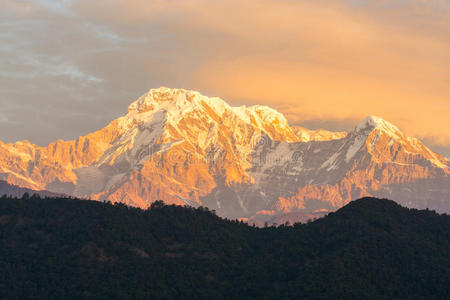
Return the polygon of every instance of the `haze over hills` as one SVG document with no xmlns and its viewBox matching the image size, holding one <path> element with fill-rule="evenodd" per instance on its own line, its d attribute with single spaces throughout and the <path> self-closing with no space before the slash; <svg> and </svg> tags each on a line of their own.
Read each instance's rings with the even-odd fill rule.
<svg viewBox="0 0 450 300">
<path fill-rule="evenodd" d="M 63 195 L 46 191 L 39 191 L 26 188 L 22 188 L 14 185 L 8 184 L 7 182 L 0 180 L 0 195 L 5 195 L 13 197 L 22 197 L 23 195 L 27 193 L 29 195 L 37 194 L 42 197 L 54 197 L 63 196 Z"/>
<path fill-rule="evenodd" d="M 122 203 L 145 208 L 158 198 L 170 203 L 208 206 L 223 216 L 235 218 L 298 212 L 307 213 L 336 209 L 359 197 L 366 196 L 388 197 L 406 206 L 450 212 L 450 160 L 430 150 L 417 139 L 405 136 L 397 127 L 378 117 L 368 117 L 352 131 L 348 133 L 310 130 L 290 125 L 282 114 L 266 106 L 232 107 L 221 99 L 206 97 L 197 92 L 180 89 L 159 88 L 151 90 L 130 105 L 125 115 L 113 121 L 103 129 L 71 141 L 57 141 L 45 147 L 36 146 L 26 141 L 9 144 L 0 143 L 0 179 L 22 187 Z"/>
</svg>

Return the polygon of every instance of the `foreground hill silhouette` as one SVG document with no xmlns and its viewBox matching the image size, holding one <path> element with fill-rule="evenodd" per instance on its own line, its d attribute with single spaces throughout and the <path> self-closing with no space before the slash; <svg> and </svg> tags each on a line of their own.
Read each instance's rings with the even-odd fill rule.
<svg viewBox="0 0 450 300">
<path fill-rule="evenodd" d="M 308 224 L 262 228 L 255 228 L 239 222 L 221 219 L 208 209 L 171 206 L 156 201 L 149 210 L 76 199 L 30 197 L 26 195 L 21 199 L 0 197 L 0 296 L 5 299 L 28 298 L 46 299 L 69 298 L 116 298 L 127 299 L 158 298 L 277 298 L 378 298 L 450 298 L 450 216 L 429 211 L 404 208 L 389 200 L 366 198 L 352 202 L 336 212 Z"/>
</svg>

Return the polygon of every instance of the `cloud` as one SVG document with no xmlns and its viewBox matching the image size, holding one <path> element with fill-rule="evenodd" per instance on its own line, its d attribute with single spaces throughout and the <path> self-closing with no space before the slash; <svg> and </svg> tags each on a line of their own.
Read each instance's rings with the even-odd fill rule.
<svg viewBox="0 0 450 300">
<path fill-rule="evenodd" d="M 29 138 L 41 144 L 57 138 L 70 138 L 99 128 L 112 119 L 122 114 L 129 103 L 151 87 L 168 86 L 195 89 L 210 95 L 217 95 L 234 104 L 257 103 L 273 106 L 285 113 L 293 123 L 326 125 L 334 129 L 341 129 L 369 115 L 379 115 L 397 125 L 409 134 L 424 138 L 432 144 L 450 148 L 450 25 L 450 4 L 444 0 L 387 1 L 275 0 L 242 1 L 232 0 L 130 0 L 14 1 L 3 0 L 0 27 L 0 105 L 4 106 L 9 120 L 16 119 L 23 125 L 0 139 Z M 38 131 L 26 124 L 30 114 L 40 115 L 37 127 L 55 129 Z M 69 126 L 57 126 L 65 114 Z M 327 123 L 319 120 L 334 120 Z"/>
</svg>

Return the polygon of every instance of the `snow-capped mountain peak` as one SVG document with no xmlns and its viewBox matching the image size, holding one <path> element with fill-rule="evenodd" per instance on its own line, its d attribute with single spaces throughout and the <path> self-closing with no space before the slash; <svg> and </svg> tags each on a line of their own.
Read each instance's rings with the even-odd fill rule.
<svg viewBox="0 0 450 300">
<path fill-rule="evenodd" d="M 179 110 L 187 112 L 190 109 L 204 109 L 205 103 L 211 108 L 220 116 L 227 111 L 231 111 L 245 121 L 250 122 L 251 115 L 255 116 L 263 122 L 279 122 L 286 126 L 288 122 L 283 115 L 274 109 L 267 106 L 260 105 L 232 107 L 223 100 L 217 97 L 208 97 L 203 95 L 196 91 L 173 88 L 160 87 L 156 89 L 151 90 L 129 105 L 128 110 L 129 113 L 142 113 L 162 109 L 173 112 Z"/>
<path fill-rule="evenodd" d="M 178 130 L 181 123 L 185 123 L 189 120 L 201 120 L 208 126 L 215 123 L 242 124 L 242 126 L 250 126 L 266 134 L 271 138 L 277 140 L 285 140 L 289 142 L 300 141 L 290 127 L 286 118 L 279 112 L 269 107 L 260 105 L 232 107 L 223 100 L 217 97 L 207 97 L 195 91 L 180 89 L 173 89 L 163 87 L 155 89 L 152 89 L 135 101 L 129 106 L 127 115 L 119 119 L 120 126 L 127 128 L 133 127 L 137 124 L 148 123 L 157 115 L 160 122 L 164 122 L 171 125 L 171 127 Z M 192 132 L 192 126 L 196 127 L 200 123 L 192 121 L 188 126 Z M 152 123 L 156 123 L 153 119 Z"/>
<path fill-rule="evenodd" d="M 159 87 L 161 88 L 152 89 L 132 103 L 128 106 L 128 111 L 133 111 L 144 112 L 150 109 L 165 108 L 169 107 L 173 109 L 179 108 L 177 109 L 183 108 L 186 106 L 195 106 L 200 105 L 202 101 L 212 105 L 219 111 L 224 110 L 225 107 L 229 108 L 230 106 L 223 100 L 217 97 L 208 97 L 201 95 L 198 91 L 187 90 L 179 88 L 173 88 Z"/>
<path fill-rule="evenodd" d="M 368 116 L 355 128 L 355 132 L 372 131 L 375 129 L 378 129 L 388 133 L 401 134 L 401 132 L 398 127 L 385 120 L 380 117 L 374 116 Z"/>
</svg>

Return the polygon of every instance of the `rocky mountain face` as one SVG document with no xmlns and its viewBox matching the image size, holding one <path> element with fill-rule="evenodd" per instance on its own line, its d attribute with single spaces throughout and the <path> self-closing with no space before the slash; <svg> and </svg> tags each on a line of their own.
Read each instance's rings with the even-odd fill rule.
<svg viewBox="0 0 450 300">
<path fill-rule="evenodd" d="M 422 208 L 427 207 L 441 211 L 450 211 L 450 160 L 426 148 L 418 139 L 405 136 L 397 127 L 377 117 L 368 117 L 350 133 L 319 131 L 290 126 L 282 114 L 266 106 L 232 107 L 220 99 L 205 97 L 197 92 L 178 89 L 159 88 L 151 90 L 130 105 L 125 115 L 113 121 L 103 129 L 72 141 L 57 141 L 43 148 L 26 141 L 9 144 L 0 143 L 0 179 L 22 187 L 127 204 L 144 208 L 159 198 L 169 203 L 207 206 L 228 217 L 249 217 L 267 214 L 274 215 L 300 212 L 305 214 L 334 210 L 357 198 L 364 196 L 389 197 L 406 206 Z"/>
<path fill-rule="evenodd" d="M 292 212 L 302 208 L 307 210 L 332 209 L 343 206 L 353 199 L 368 195 L 376 195 L 380 197 L 390 197 L 407 206 L 422 208 L 427 207 L 442 211 L 450 211 L 450 199 L 449 160 L 431 151 L 415 138 L 407 137 L 396 127 L 388 122 L 376 117 L 368 117 L 344 138 L 330 141 L 318 141 L 306 143 L 295 143 L 273 142 L 255 149 L 255 154 L 265 157 L 266 162 L 249 170 L 249 174 L 258 179 L 259 187 L 268 187 L 261 191 L 267 195 L 278 194 L 278 200 L 272 205 L 276 211 Z M 292 192 L 292 186 L 297 186 L 296 191 Z"/>
</svg>

